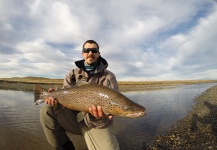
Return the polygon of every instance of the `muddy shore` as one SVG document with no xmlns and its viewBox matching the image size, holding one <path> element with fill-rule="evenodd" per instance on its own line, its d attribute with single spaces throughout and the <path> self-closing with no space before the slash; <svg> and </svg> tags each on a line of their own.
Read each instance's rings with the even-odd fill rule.
<svg viewBox="0 0 217 150">
<path fill-rule="evenodd" d="M 210 88 L 203 93 L 195 99 L 196 104 L 192 107 L 192 111 L 185 117 L 176 123 L 166 134 L 157 136 L 153 146 L 149 146 L 145 148 L 148 149 L 153 150 L 158 149 L 191 150 L 199 149 L 203 150 L 210 149 L 217 149 L 217 86 L 215 86 Z"/>
</svg>

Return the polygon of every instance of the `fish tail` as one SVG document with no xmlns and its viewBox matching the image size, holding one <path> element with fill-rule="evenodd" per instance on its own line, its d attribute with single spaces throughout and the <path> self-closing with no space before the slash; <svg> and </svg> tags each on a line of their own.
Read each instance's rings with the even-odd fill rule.
<svg viewBox="0 0 217 150">
<path fill-rule="evenodd" d="M 46 90 L 40 86 L 38 85 L 34 85 L 34 102 L 36 105 L 40 104 L 44 102 L 43 98 L 43 94 Z"/>
</svg>

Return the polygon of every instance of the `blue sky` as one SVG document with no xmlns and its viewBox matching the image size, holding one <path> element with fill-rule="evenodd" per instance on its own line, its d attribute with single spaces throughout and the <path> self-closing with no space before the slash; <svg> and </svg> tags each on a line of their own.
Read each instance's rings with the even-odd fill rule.
<svg viewBox="0 0 217 150">
<path fill-rule="evenodd" d="M 84 0 L 75 1 L 67 0 L 0 0 L 0 77 L 14 77 L 35 76 L 55 78 L 63 78 L 67 72 L 75 67 L 74 62 L 81 59 L 81 47 L 86 40 L 91 39 L 97 41 L 100 46 L 101 55 L 108 61 L 109 65 L 108 69 L 114 73 L 119 81 L 166 80 L 217 79 L 217 32 L 216 28 L 217 22 L 217 2 L 214 0 L 189 0 L 185 1 L 179 0 L 131 0 L 127 1 L 123 0 L 98 1 Z"/>
</svg>

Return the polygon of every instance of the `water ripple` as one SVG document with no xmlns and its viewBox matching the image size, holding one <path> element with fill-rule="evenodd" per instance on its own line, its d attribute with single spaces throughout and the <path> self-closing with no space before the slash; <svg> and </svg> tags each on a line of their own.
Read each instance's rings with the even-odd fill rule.
<svg viewBox="0 0 217 150">
<path fill-rule="evenodd" d="M 133 119 L 131 118 L 124 118 L 114 117 L 114 124 L 116 128 L 118 135 L 117 137 L 120 143 L 121 148 L 127 150 L 131 150 L 135 149 L 138 150 L 143 148 L 145 144 L 151 145 L 155 137 L 155 135 L 163 133 L 167 130 L 179 119 L 183 117 L 190 111 L 192 106 L 194 102 L 193 100 L 196 96 L 204 91 L 208 88 L 214 84 L 201 84 L 199 85 L 186 85 L 171 89 L 167 89 L 148 91 L 123 93 L 128 97 L 138 103 L 142 105 L 146 108 L 147 115 L 145 117 Z M 50 145 L 47 142 L 39 122 L 39 110 L 44 105 L 35 106 L 33 102 L 33 94 L 28 92 L 10 91 L 4 90 L 0 90 L 0 133 L 1 131 L 0 140 L 0 149 L 20 149 L 24 150 L 31 149 L 52 149 Z"/>
</svg>

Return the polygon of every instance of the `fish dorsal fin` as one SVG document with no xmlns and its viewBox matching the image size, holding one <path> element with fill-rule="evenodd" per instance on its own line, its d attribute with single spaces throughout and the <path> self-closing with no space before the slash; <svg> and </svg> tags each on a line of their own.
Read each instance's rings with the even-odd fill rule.
<svg viewBox="0 0 217 150">
<path fill-rule="evenodd" d="M 75 86 L 80 86 L 89 84 L 89 82 L 83 81 L 79 81 L 75 83 Z"/>
<path fill-rule="evenodd" d="M 55 91 L 59 89 L 57 88 L 59 87 L 55 86 L 53 88 Z"/>
</svg>

